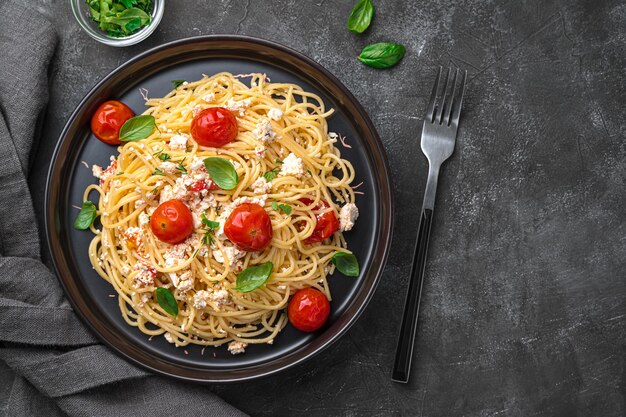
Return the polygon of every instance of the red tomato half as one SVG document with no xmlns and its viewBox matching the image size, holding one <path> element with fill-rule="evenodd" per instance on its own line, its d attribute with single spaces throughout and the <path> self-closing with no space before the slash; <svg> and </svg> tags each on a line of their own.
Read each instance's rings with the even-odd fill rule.
<svg viewBox="0 0 626 417">
<path fill-rule="evenodd" d="M 299 330 L 305 332 L 312 332 L 322 327 L 326 322 L 329 316 L 330 310 L 330 304 L 326 296 L 321 292 L 313 288 L 306 288 L 296 292 L 290 301 L 288 307 L 288 314 L 289 320 L 294 327 Z"/>
<path fill-rule="evenodd" d="M 159 205 L 151 216 L 150 221 L 151 230 L 158 239 L 164 242 L 173 244 L 183 242 L 194 230 L 192 213 L 184 203 L 178 200 L 169 200 Z"/>
<path fill-rule="evenodd" d="M 264 249 L 271 242 L 273 233 L 271 220 L 264 208 L 257 204 L 248 203 L 244 203 L 235 208 L 226 221 L 224 228 L 224 232 L 230 241 L 234 243 L 239 249 L 247 251 L 256 251 Z"/>
<path fill-rule="evenodd" d="M 119 137 L 119 130 L 126 121 L 134 116 L 134 112 L 126 105 L 119 101 L 111 100 L 105 102 L 100 105 L 92 117 L 91 122 L 91 130 L 96 137 L 103 142 L 112 145 L 117 145 L 121 144 Z"/>
<path fill-rule="evenodd" d="M 197 114 L 194 118 L 192 122 L 190 131 L 192 136 L 199 145 L 210 147 L 220 147 L 232 141 L 236 138 L 238 131 L 238 127 L 236 117 L 227 109 L 222 107 L 206 108 Z"/>
<path fill-rule="evenodd" d="M 327 211 L 316 214 L 316 218 L 317 222 L 312 234 L 308 238 L 304 240 L 304 243 L 309 244 L 320 242 L 329 237 L 338 230 L 340 226 L 340 222 L 332 211 Z M 314 211 L 319 211 L 330 208 L 327 202 L 321 200 L 318 205 L 313 208 Z M 313 204 L 313 200 L 308 198 L 302 198 L 298 200 L 307 205 Z"/>
</svg>

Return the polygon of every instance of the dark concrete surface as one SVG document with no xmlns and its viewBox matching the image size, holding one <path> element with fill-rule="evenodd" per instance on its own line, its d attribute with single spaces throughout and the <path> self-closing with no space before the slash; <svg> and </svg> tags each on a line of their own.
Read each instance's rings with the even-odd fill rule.
<svg viewBox="0 0 626 417">
<path fill-rule="evenodd" d="M 342 340 L 313 360 L 276 376 L 250 383 L 207 387 L 234 405 L 255 416 L 292 415 L 329 416 L 626 416 L 626 215 L 625 202 L 626 154 L 626 3 L 618 0 L 412 1 L 376 1 L 376 18 L 370 30 L 361 37 L 348 32 L 344 23 L 355 0 L 207 1 L 168 1 L 164 18 L 156 33 L 140 45 L 118 50 L 92 41 L 72 19 L 68 1 L 44 0 L 35 4 L 59 26 L 60 43 L 51 72 L 51 103 L 31 182 L 41 222 L 45 178 L 51 154 L 64 123 L 83 95 L 104 75 L 139 52 L 174 39 L 203 34 L 239 33 L 281 42 L 312 57 L 341 79 L 367 109 L 385 143 L 395 183 L 396 221 L 392 251 L 382 282 L 365 314 Z M 455 154 L 444 166 L 440 180 L 411 383 L 404 386 L 389 381 L 427 167 L 418 145 L 422 114 L 438 64 L 453 64 L 469 71 L 469 82 Z M 390 70 L 372 70 L 354 58 L 366 43 L 385 40 L 405 43 L 408 52 L 401 64 Z"/>
</svg>

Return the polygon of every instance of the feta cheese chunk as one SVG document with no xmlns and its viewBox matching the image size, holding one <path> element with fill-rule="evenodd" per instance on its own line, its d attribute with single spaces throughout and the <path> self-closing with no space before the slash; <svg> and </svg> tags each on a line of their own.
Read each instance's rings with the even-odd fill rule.
<svg viewBox="0 0 626 417">
<path fill-rule="evenodd" d="M 247 343 L 239 341 L 233 341 L 229 343 L 228 347 L 228 351 L 233 355 L 240 354 L 245 352 L 245 348 L 249 345 Z"/>
<path fill-rule="evenodd" d="M 166 161 L 167 162 L 162 162 L 159 167 L 163 172 L 170 174 L 175 174 L 177 165 L 175 163 Z"/>
<path fill-rule="evenodd" d="M 188 137 L 185 135 L 177 135 L 179 134 L 172 136 L 169 142 L 169 147 L 174 150 L 186 150 Z"/>
<path fill-rule="evenodd" d="M 212 93 L 208 93 L 202 97 L 202 100 L 208 103 L 212 103 L 215 99 L 215 95 Z"/>
<path fill-rule="evenodd" d="M 270 119 L 277 121 L 281 119 L 283 115 L 283 114 L 282 110 L 278 108 L 273 108 L 269 110 L 267 114 Z"/>
<path fill-rule="evenodd" d="M 214 259 L 221 264 L 225 265 L 226 259 L 228 260 L 228 264 L 231 269 L 234 266 L 239 263 L 238 261 L 246 255 L 246 252 L 240 250 L 234 246 L 230 246 L 224 245 L 221 250 L 217 249 L 212 252 Z"/>
<path fill-rule="evenodd" d="M 138 221 L 139 219 L 139 225 L 142 226 L 148 225 L 150 223 L 150 219 L 149 215 L 145 213 L 141 213 L 139 216 Z"/>
<path fill-rule="evenodd" d="M 263 145 L 259 145 L 255 147 L 255 154 L 260 158 L 264 158 L 266 153 L 266 147 Z"/>
<path fill-rule="evenodd" d="M 267 182 L 266 178 L 262 176 L 260 176 L 251 186 L 252 190 L 253 188 L 254 193 L 261 194 L 266 194 L 271 190 L 272 186 L 271 182 Z"/>
<path fill-rule="evenodd" d="M 293 153 L 289 153 L 287 157 L 284 158 L 279 175 L 284 176 L 294 176 L 299 178 L 303 175 L 305 171 L 302 159 L 298 157 Z"/>
<path fill-rule="evenodd" d="M 201 290 L 195 293 L 193 297 L 193 304 L 194 308 L 199 309 L 203 309 L 206 307 L 208 299 L 209 299 L 209 292 L 204 290 Z"/>
<path fill-rule="evenodd" d="M 251 99 L 246 99 L 239 101 L 234 100 L 236 99 L 230 98 L 226 104 L 226 106 L 229 110 L 234 112 L 238 112 L 241 117 L 245 114 L 245 110 L 249 107 L 251 103 Z"/>
<path fill-rule="evenodd" d="M 343 206 L 340 211 L 340 229 L 343 233 L 343 231 L 348 231 L 352 229 L 358 217 L 359 213 L 357 206 L 352 203 L 350 203 Z"/>
<path fill-rule="evenodd" d="M 263 143 L 270 143 L 276 139 L 276 133 L 272 130 L 271 121 L 267 118 L 262 118 L 256 125 L 255 129 L 253 131 L 254 136 L 255 134 L 256 139 Z"/>
</svg>

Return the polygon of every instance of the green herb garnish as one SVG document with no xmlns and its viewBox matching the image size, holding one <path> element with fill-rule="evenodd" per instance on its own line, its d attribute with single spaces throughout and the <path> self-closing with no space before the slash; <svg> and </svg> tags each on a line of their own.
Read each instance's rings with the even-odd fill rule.
<svg viewBox="0 0 626 417">
<path fill-rule="evenodd" d="M 238 183 L 238 175 L 231 161 L 218 157 L 210 157 L 203 160 L 210 177 L 217 185 L 219 187 L 224 190 L 230 190 L 235 188 Z"/>
<path fill-rule="evenodd" d="M 358 58 L 363 63 L 371 67 L 381 69 L 388 68 L 398 63 L 403 57 L 405 53 L 405 48 L 403 45 L 395 43 L 388 43 L 384 42 L 369 45 L 364 48 Z"/>
<path fill-rule="evenodd" d="M 172 84 L 174 89 L 178 88 L 179 86 L 186 82 L 186 80 L 182 79 L 177 79 L 175 80 L 171 80 Z"/>
<path fill-rule="evenodd" d="M 85 201 L 82 205 L 79 213 L 73 225 L 75 229 L 80 230 L 84 230 L 89 229 L 93 222 L 97 216 L 97 211 L 95 205 L 90 201 Z"/>
<path fill-rule="evenodd" d="M 279 172 L 280 171 L 278 167 L 277 167 L 269 171 L 268 171 L 263 174 L 263 176 L 267 182 L 271 182 L 272 180 L 276 178 Z"/>
<path fill-rule="evenodd" d="M 159 168 L 155 168 L 155 172 L 154 170 L 153 175 L 156 175 L 165 176 L 165 173 Z"/>
<path fill-rule="evenodd" d="M 360 0 L 354 7 L 348 19 L 347 25 L 349 30 L 356 33 L 361 33 L 365 31 L 369 26 L 372 20 L 374 12 L 374 8 L 371 0 Z"/>
<path fill-rule="evenodd" d="M 216 229 L 219 228 L 220 223 L 215 221 L 209 220 L 203 212 L 201 215 L 201 220 L 203 225 L 207 226 L 207 229 L 202 239 L 202 243 L 205 245 L 212 245 L 215 241 L 213 234 Z"/>
<path fill-rule="evenodd" d="M 258 288 L 266 282 L 270 276 L 273 269 L 273 262 L 268 262 L 263 264 L 247 268 L 237 275 L 235 290 L 242 292 L 249 292 Z"/>
<path fill-rule="evenodd" d="M 186 168 L 184 167 L 183 162 L 184 162 L 186 158 L 183 158 L 183 160 L 179 162 L 176 168 L 181 174 L 187 174 L 188 172 Z"/>
<path fill-rule="evenodd" d="M 175 317 L 178 313 L 178 306 L 175 298 L 171 292 L 167 289 L 162 287 L 156 288 L 156 296 L 158 304 L 169 314 Z"/>
<path fill-rule="evenodd" d="M 141 140 L 146 138 L 156 129 L 155 118 L 150 115 L 140 115 L 127 120 L 122 126 L 120 130 L 119 139 L 124 142 Z"/>
<path fill-rule="evenodd" d="M 290 215 L 292 211 L 292 207 L 290 205 L 284 204 L 279 204 L 275 201 L 273 201 L 272 204 L 272 208 L 277 211 L 282 210 L 285 214 Z"/>
<path fill-rule="evenodd" d="M 142 28 L 150 24 L 153 5 L 151 0 L 86 0 L 92 19 L 99 25 L 99 29 L 113 37 L 124 37 L 132 34 Z"/>
<path fill-rule="evenodd" d="M 157 152 L 152 155 L 159 157 L 158 158 L 162 161 L 167 161 L 171 160 L 171 156 L 168 154 L 163 152 L 163 150 L 161 150 Z"/>
<path fill-rule="evenodd" d="M 354 255 L 349 253 L 343 252 L 337 252 L 332 258 L 332 262 L 340 272 L 344 275 L 351 277 L 359 277 L 359 267 L 357 259 Z"/>
</svg>

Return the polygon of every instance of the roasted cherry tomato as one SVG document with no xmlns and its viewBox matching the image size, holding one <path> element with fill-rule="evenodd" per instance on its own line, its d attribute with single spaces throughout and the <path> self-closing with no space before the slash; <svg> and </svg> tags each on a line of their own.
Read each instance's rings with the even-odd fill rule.
<svg viewBox="0 0 626 417">
<path fill-rule="evenodd" d="M 215 190 L 219 189 L 219 188 L 216 183 L 211 180 L 206 180 L 208 181 L 200 180 L 202 181 L 197 181 L 192 184 L 189 188 L 190 191 L 195 192 L 199 192 L 203 190 Z"/>
<path fill-rule="evenodd" d="M 237 120 L 230 110 L 222 107 L 206 108 L 198 113 L 194 118 L 192 122 L 190 131 L 192 136 L 199 145 L 210 147 L 220 147 L 232 141 L 236 138 L 238 131 Z"/>
<path fill-rule="evenodd" d="M 91 122 L 91 130 L 96 137 L 103 142 L 112 145 L 118 145 L 122 143 L 119 139 L 119 130 L 126 121 L 134 116 L 134 112 L 126 105 L 119 101 L 111 100 L 105 102 L 100 105 L 92 117 Z"/>
<path fill-rule="evenodd" d="M 308 238 L 304 240 L 304 243 L 309 244 L 320 242 L 329 237 L 338 230 L 340 226 L 340 222 L 332 211 L 325 211 L 327 212 L 322 212 L 316 215 L 317 222 L 312 234 Z M 320 211 L 331 207 L 325 201 L 321 201 L 318 205 L 313 208 L 314 211 Z M 298 200 L 307 205 L 312 204 L 314 200 L 305 197 Z"/>
<path fill-rule="evenodd" d="M 158 239 L 164 242 L 173 244 L 183 242 L 194 230 L 192 213 L 184 203 L 178 200 L 169 200 L 159 205 L 151 216 L 150 221 L 151 230 Z"/>
<path fill-rule="evenodd" d="M 250 203 L 245 203 L 236 207 L 232 212 L 226 221 L 224 227 L 224 232 L 230 241 L 234 243 L 239 249 L 247 251 L 256 251 L 264 249 L 272 240 L 273 231 L 270 217 L 261 205 Z"/>
<path fill-rule="evenodd" d="M 321 292 L 313 288 L 306 288 L 296 292 L 290 301 L 288 307 L 288 315 L 290 323 L 297 329 L 306 332 L 312 332 L 322 327 L 326 322 L 329 316 L 330 310 L 330 304 L 326 296 Z"/>
</svg>

